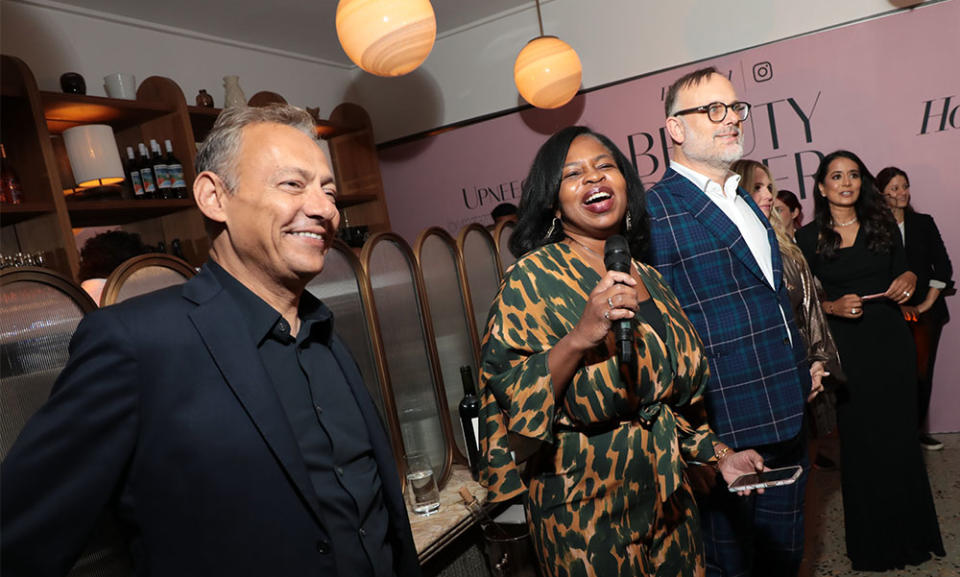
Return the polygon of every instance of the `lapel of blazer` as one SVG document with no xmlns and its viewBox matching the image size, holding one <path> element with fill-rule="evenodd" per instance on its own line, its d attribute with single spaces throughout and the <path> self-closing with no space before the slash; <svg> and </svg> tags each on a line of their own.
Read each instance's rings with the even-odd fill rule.
<svg viewBox="0 0 960 577">
<path fill-rule="evenodd" d="M 915 225 L 917 222 L 909 211 L 905 211 L 903 225 L 904 223 L 904 232 L 902 238 L 905 249 L 909 240 L 911 240 L 911 236 L 916 233 L 916 229 Z M 899 234 L 899 227 L 897 227 L 897 231 Z"/>
<path fill-rule="evenodd" d="M 231 389 L 268 446 L 294 484 L 301 498 L 319 522 L 322 522 L 314 490 L 301 452 L 284 409 L 247 331 L 238 329 L 243 313 L 208 268 L 204 267 L 201 273 L 184 285 L 183 296 L 198 305 L 189 315 L 209 353 L 221 372 L 226 383 Z"/>
<path fill-rule="evenodd" d="M 776 234 L 771 225 L 768 218 L 764 216 L 752 198 L 742 187 L 738 187 L 738 193 L 748 205 L 763 225 L 766 231 L 768 244 L 771 248 L 771 253 L 773 280 L 773 285 L 775 290 L 779 290 L 782 278 L 783 265 L 782 258 Z M 766 280 L 763 276 L 761 270 L 761 279 Z"/>
<path fill-rule="evenodd" d="M 745 240 L 737 227 L 724 212 L 687 178 L 669 168 L 663 180 L 667 182 L 670 191 L 681 200 L 681 204 L 724 246 L 728 248 L 746 267 L 765 284 L 768 284 L 764 275 Z M 780 261 L 772 229 L 765 223 L 774 263 L 774 285 L 779 287 Z M 752 206 L 752 210 L 764 221 L 759 210 L 747 195 L 748 205 Z M 743 195 L 742 191 L 738 188 L 738 194 Z"/>
</svg>

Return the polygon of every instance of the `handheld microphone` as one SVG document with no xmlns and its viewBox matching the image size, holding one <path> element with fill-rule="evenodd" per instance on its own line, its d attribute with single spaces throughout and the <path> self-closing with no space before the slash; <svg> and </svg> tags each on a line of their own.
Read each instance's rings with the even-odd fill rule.
<svg viewBox="0 0 960 577">
<path fill-rule="evenodd" d="M 632 259 L 628 243 L 622 235 L 613 235 L 606 240 L 604 252 L 604 264 L 607 270 L 612 270 L 629 274 Z M 631 365 L 634 360 L 633 350 L 634 340 L 634 329 L 632 319 L 621 319 L 613 322 L 613 329 L 615 336 L 618 359 L 622 365 Z"/>
</svg>

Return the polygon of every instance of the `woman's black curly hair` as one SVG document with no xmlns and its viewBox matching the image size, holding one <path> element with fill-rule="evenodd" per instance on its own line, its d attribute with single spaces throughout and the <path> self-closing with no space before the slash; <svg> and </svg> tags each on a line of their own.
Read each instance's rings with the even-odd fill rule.
<svg viewBox="0 0 960 577">
<path fill-rule="evenodd" d="M 833 228 L 833 222 L 827 198 L 819 190 L 819 186 L 824 184 L 831 163 L 838 158 L 845 158 L 855 163 L 860 173 L 861 185 L 859 196 L 854 206 L 861 228 L 861 233 L 866 241 L 869 250 L 876 253 L 889 253 L 895 245 L 895 235 L 899 234 L 895 221 L 885 202 L 877 188 L 874 179 L 860 158 L 852 152 L 844 150 L 838 150 L 823 158 L 815 175 L 815 182 L 818 186 L 815 196 L 815 218 L 820 230 L 817 248 L 818 253 L 827 259 L 833 258 L 842 238 Z"/>
<path fill-rule="evenodd" d="M 583 135 L 591 136 L 601 143 L 610 152 L 626 182 L 631 228 L 627 230 L 625 218 L 620 232 L 628 242 L 633 258 L 642 261 L 646 258 L 649 241 L 649 223 L 643 186 L 634 167 L 627 158 L 609 138 L 583 126 L 570 126 L 559 131 L 550 137 L 539 149 L 523 184 L 516 227 L 509 241 L 509 247 L 514 256 L 518 258 L 539 247 L 562 240 L 565 236 L 561 226 L 550 229 L 559 205 L 558 195 L 562 176 L 562 171 L 570 145 L 576 137 Z"/>
</svg>

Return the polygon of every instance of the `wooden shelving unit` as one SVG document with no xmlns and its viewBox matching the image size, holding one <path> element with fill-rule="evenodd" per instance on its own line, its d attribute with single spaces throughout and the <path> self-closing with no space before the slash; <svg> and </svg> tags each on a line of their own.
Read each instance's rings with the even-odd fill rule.
<svg viewBox="0 0 960 577">
<path fill-rule="evenodd" d="M 133 127 L 164 116 L 172 112 L 167 105 L 129 100 L 41 91 L 40 97 L 48 132 L 52 134 L 58 134 L 71 127 L 90 124 L 108 124 L 116 131 Z"/>
<path fill-rule="evenodd" d="M 187 108 L 195 142 L 201 142 L 206 135 L 212 128 L 222 109 L 194 106 L 188 106 Z"/>
<path fill-rule="evenodd" d="M 167 200 L 82 199 L 69 195 L 76 185 L 62 139 L 63 130 L 87 124 L 106 124 L 112 128 L 123 160 L 125 148 L 142 142 L 171 140 L 175 152 L 183 164 L 188 185 L 195 177 L 196 146 L 210 131 L 222 109 L 188 106 L 180 87 L 170 79 L 157 76 L 146 78 L 138 88 L 136 101 L 38 90 L 33 74 L 21 59 L 3 54 L 0 64 L 0 142 L 4 142 L 9 161 L 20 176 L 26 198 L 20 205 L 0 205 L 0 244 L 5 254 L 16 252 L 44 252 L 51 267 L 76 280 L 79 267 L 79 255 L 74 238 L 75 229 L 98 226 L 117 226 L 140 234 L 146 244 L 170 246 L 173 239 L 180 239 L 187 260 L 196 266 L 205 261 L 208 245 L 201 216 L 192 199 Z M 317 134 L 328 141 L 339 190 L 338 205 L 348 210 L 350 225 L 366 225 L 371 233 L 390 230 L 370 121 L 362 107 L 345 103 L 334 110 L 329 120 L 317 120 Z M 285 101 L 278 93 L 260 92 L 250 99 L 250 106 Z"/>
<path fill-rule="evenodd" d="M 91 200 L 75 201 L 67 200 L 66 204 L 73 227 L 85 227 L 127 224 L 151 218 L 156 218 L 186 210 L 194 209 L 195 205 L 193 199 L 178 199 L 164 200 L 160 199 L 142 200 L 127 200 L 112 199 L 108 200 Z"/>
</svg>

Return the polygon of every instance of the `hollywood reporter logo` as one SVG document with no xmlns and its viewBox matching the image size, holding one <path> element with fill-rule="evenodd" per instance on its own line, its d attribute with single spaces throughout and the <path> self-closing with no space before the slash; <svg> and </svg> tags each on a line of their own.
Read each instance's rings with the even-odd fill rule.
<svg viewBox="0 0 960 577">
<path fill-rule="evenodd" d="M 757 62 L 753 67 L 753 78 L 755 82 L 760 83 L 771 80 L 773 76 L 773 71 L 771 63 L 768 61 Z"/>
</svg>

